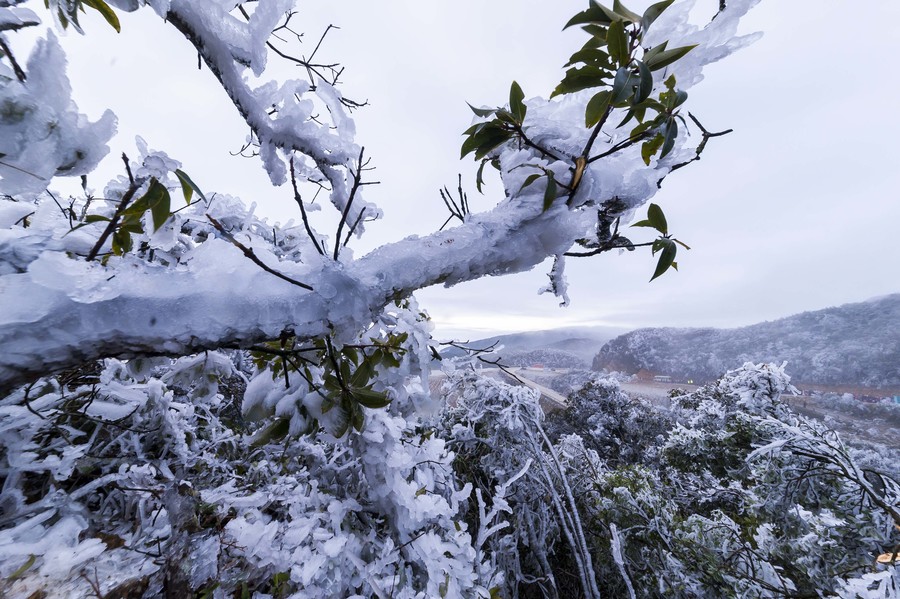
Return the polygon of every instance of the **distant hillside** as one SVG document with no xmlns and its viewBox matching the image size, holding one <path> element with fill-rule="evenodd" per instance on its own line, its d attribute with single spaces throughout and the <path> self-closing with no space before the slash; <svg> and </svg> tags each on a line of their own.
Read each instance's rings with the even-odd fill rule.
<svg viewBox="0 0 900 599">
<path fill-rule="evenodd" d="M 587 368 L 587 362 L 576 355 L 572 353 L 555 349 L 540 349 L 531 351 L 503 353 L 503 359 L 504 363 L 510 366 L 527 367 L 537 365 L 541 365 L 546 368 L 579 369 L 583 369 Z"/>
<path fill-rule="evenodd" d="M 788 362 L 788 372 L 796 382 L 894 388 L 900 387 L 900 293 L 863 302 L 799 314 L 782 319 L 735 329 L 691 329 L 659 328 L 639 329 L 616 338 L 605 345 L 593 360 L 593 370 L 613 370 L 631 373 L 643 369 L 681 379 L 710 380 L 746 362 Z"/>
<path fill-rule="evenodd" d="M 495 344 L 504 348 L 498 352 L 503 358 L 515 354 L 546 349 L 560 350 L 576 356 L 588 365 L 597 352 L 605 343 L 629 329 L 614 327 L 586 327 L 584 328 L 565 328 L 518 333 L 491 337 L 468 342 L 464 345 L 475 348 L 484 348 Z M 455 350 L 446 350 L 441 354 L 451 356 L 462 354 Z"/>
</svg>

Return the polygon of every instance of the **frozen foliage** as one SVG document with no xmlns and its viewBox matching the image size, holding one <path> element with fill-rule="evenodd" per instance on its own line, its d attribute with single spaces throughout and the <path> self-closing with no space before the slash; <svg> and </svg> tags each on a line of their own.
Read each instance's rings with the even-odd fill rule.
<svg viewBox="0 0 900 599">
<path fill-rule="evenodd" d="M 892 295 L 871 301 L 804 313 L 778 320 L 736 329 L 642 329 L 619 337 L 606 344 L 595 358 L 594 369 L 622 370 L 633 373 L 643 368 L 683 379 L 712 380 L 746 361 L 788 361 L 792 375 L 798 382 L 892 388 L 900 387 L 900 371 L 897 367 L 900 351 L 900 295 Z"/>
<path fill-rule="evenodd" d="M 55 35 L 49 31 L 47 38 L 36 43 L 26 65 L 30 76 L 26 82 L 19 81 L 12 74 L 0 72 L 0 165 L 0 194 L 30 198 L 43 192 L 54 176 L 78 176 L 88 174 L 110 150 L 105 144 L 115 132 L 115 117 L 111 111 L 106 111 L 98 122 L 92 123 L 78 111 L 71 99 L 71 88 L 65 76 L 65 56 Z"/>
<path fill-rule="evenodd" d="M 248 146 L 299 212 L 300 222 L 274 227 L 235 197 L 200 189 L 175 158 L 139 140 L 105 188 L 66 198 L 50 189 L 54 176 L 87 174 L 106 153 L 114 122 L 110 113 L 93 123 L 72 105 L 62 49 L 51 31 L 36 41 L 24 69 L 4 42 L 0 73 L 0 466 L 0 595 L 14 597 L 492 597 L 539 593 L 548 596 L 748 596 L 819 588 L 846 594 L 896 586 L 894 570 L 866 573 L 867 552 L 885 550 L 896 514 L 897 485 L 871 465 L 859 466 L 837 436 L 794 416 L 777 402 L 789 384 L 779 368 L 747 367 L 701 393 L 678 399 L 677 423 L 632 402 L 611 383 L 597 382 L 575 396 L 573 412 L 547 423 L 533 391 L 478 377 L 467 360 L 446 363 L 446 401 L 430 394 L 429 376 L 438 352 L 431 344 L 428 319 L 411 294 L 422 287 L 526 270 L 578 243 L 602 247 L 611 222 L 627 221 L 675 167 L 692 162 L 702 141 L 677 128 L 678 108 L 704 67 L 748 42 L 733 33 L 752 0 L 735 0 L 704 28 L 688 24 L 689 3 L 677 5 L 650 30 L 658 67 L 652 74 L 631 61 L 654 50 L 618 44 L 618 97 L 594 126 L 584 126 L 594 89 L 578 89 L 554 99 L 510 98 L 518 133 L 478 152 L 499 170 L 507 193 L 492 212 L 466 215 L 461 226 L 423 238 L 408 237 L 355 260 L 347 246 L 380 211 L 362 198 L 367 165 L 349 111 L 359 106 L 340 92 L 338 68 L 296 60 L 309 79 L 266 83 L 264 70 L 294 13 L 288 0 L 240 3 L 218 0 L 50 0 L 49 21 L 81 31 L 77 16 L 89 7 L 118 28 L 116 10 L 140 10 L 175 27 L 201 56 L 251 131 Z M 663 99 L 665 121 L 630 138 L 615 126 L 639 92 Z M 40 4 L 0 0 L 0 36 L 35 25 Z M 339 215 L 339 226 L 329 235 L 316 230 L 307 199 L 323 189 Z M 609 31 L 647 29 L 632 16 L 618 16 Z M 564 296 L 563 260 L 556 260 L 552 288 Z M 666 143 L 647 153 L 638 141 Z M 675 54 L 660 54 L 664 35 Z"/>
</svg>

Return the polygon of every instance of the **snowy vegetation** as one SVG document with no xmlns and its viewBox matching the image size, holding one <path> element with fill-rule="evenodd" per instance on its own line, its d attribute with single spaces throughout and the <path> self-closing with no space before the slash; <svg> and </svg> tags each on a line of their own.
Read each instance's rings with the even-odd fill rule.
<svg viewBox="0 0 900 599">
<path fill-rule="evenodd" d="M 669 418 L 628 399 L 611 383 L 591 384 L 573 398 L 573 409 L 547 420 L 533 391 L 478 377 L 470 358 L 443 361 L 412 293 L 422 287 L 526 270 L 555 255 L 548 289 L 566 301 L 564 259 L 638 247 L 620 232 L 673 171 L 694 161 L 714 135 L 682 114 L 688 90 L 702 79 L 701 68 L 750 42 L 734 33 L 753 0 L 730 1 L 705 28 L 690 24 L 690 3 L 659 2 L 639 16 L 616 1 L 611 9 L 592 3 L 569 24 L 583 25 L 588 38 L 550 99 L 527 97 L 515 82 L 505 106 L 478 109 L 461 152 L 498 171 L 506 193 L 493 210 L 480 214 L 448 201 L 459 225 L 423 238 L 410 237 L 355 259 L 349 245 L 381 211 L 364 200 L 368 158 L 354 139 L 353 102 L 339 92 L 340 67 L 290 57 L 284 32 L 293 16 L 291 0 L 51 0 L 47 3 L 0 0 L 0 594 L 11 597 L 547 597 L 900 596 L 900 575 L 892 564 L 873 567 L 875 554 L 897 552 L 898 487 L 870 455 L 864 469 L 835 434 L 792 414 L 779 400 L 791 385 L 779 368 L 746 366 L 696 393 L 674 399 L 679 410 Z M 191 180 L 188 166 L 140 141 L 121 159 L 121 174 L 99 190 L 86 185 L 74 196 L 53 191 L 58 177 L 85 177 L 105 158 L 116 121 L 111 111 L 92 122 L 72 102 L 63 49 L 52 29 L 36 40 L 26 61 L 6 40 L 45 21 L 81 32 L 84 11 L 95 11 L 118 30 L 118 11 L 139 11 L 164 19 L 184 36 L 187 57 L 200 56 L 251 131 L 249 143 L 271 178 L 296 203 L 301 225 L 273 226 L 237 199 Z M 655 278 L 672 267 L 678 247 L 659 206 L 650 203 L 642 225 L 656 232 L 646 244 L 658 258 Z M 261 83 L 268 59 L 293 60 L 310 79 Z M 317 191 L 328 197 L 338 216 L 338 227 L 326 235 L 312 212 Z M 446 402 L 429 392 L 429 373 L 444 368 Z"/>
<path fill-rule="evenodd" d="M 778 320 L 735 329 L 643 329 L 626 334 L 607 343 L 596 356 L 593 365 L 595 370 L 610 369 L 634 373 L 641 369 L 671 375 L 683 380 L 714 380 L 727 370 L 748 362 L 788 362 L 788 369 L 794 381 L 830 385 L 856 385 L 879 388 L 900 388 L 900 370 L 896 367 L 900 352 L 900 294 L 868 301 L 804 313 Z"/>
<path fill-rule="evenodd" d="M 539 350 L 512 352 L 502 352 L 503 362 L 511 366 L 527 367 L 540 364 L 547 368 L 581 369 L 587 366 L 578 356 L 565 351 L 550 349 L 541 349 Z"/>
</svg>

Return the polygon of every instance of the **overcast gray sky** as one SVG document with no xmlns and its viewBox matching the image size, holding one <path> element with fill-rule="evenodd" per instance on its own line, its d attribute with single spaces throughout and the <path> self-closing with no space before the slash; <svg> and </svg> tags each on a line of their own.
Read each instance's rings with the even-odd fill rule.
<svg viewBox="0 0 900 599">
<path fill-rule="evenodd" d="M 495 333 L 582 325 L 649 326 L 738 326 L 900 291 L 897 231 L 900 221 L 899 120 L 895 113 L 900 93 L 896 56 L 900 3 L 875 0 L 763 0 L 745 21 L 743 32 L 764 31 L 761 41 L 707 70 L 705 81 L 691 91 L 688 107 L 711 130 L 734 128 L 733 134 L 711 141 L 701 161 L 670 176 L 654 200 L 664 208 L 672 231 L 694 249 L 678 257 L 681 270 L 648 283 L 655 264 L 648 251 L 569 261 L 571 307 L 562 309 L 554 297 L 535 293 L 545 282 L 549 264 L 532 272 L 419 292 L 420 303 L 433 317 L 439 335 L 484 336 Z M 460 134 L 472 121 L 465 103 L 502 105 L 515 78 L 529 96 L 546 95 L 562 76 L 561 65 L 584 40 L 578 31 L 559 32 L 567 19 L 586 4 L 581 0 L 388 0 L 376 3 L 347 0 L 305 0 L 296 21 L 308 33 L 303 52 L 309 51 L 328 22 L 342 27 L 327 36 L 320 57 L 344 63 L 345 94 L 372 104 L 355 114 L 359 141 L 373 158 L 380 186 L 367 188 L 367 199 L 378 202 L 387 213 L 356 245 L 357 256 L 382 243 L 436 230 L 447 216 L 436 190 L 442 185 L 455 186 L 457 173 L 463 173 L 472 209 L 490 208 L 502 194 L 498 179 L 489 179 L 483 198 L 474 191 L 474 165 L 458 161 Z M 174 30 L 146 10 L 123 18 L 123 34 L 116 36 L 99 19 L 87 20 L 88 36 L 66 35 L 75 96 L 82 110 L 95 118 L 108 106 L 120 116 L 111 156 L 133 151 L 135 134 L 178 159 L 202 188 L 238 195 L 281 222 L 298 215 L 288 190 L 272 188 L 257 161 L 233 157 L 247 131 L 207 70 L 197 71 L 196 56 Z M 719 0 L 697 0 L 697 19 L 714 13 Z M 633 1 L 628 6 L 640 11 L 650 3 Z M 119 166 L 117 160 L 108 160 L 107 176 Z"/>
</svg>

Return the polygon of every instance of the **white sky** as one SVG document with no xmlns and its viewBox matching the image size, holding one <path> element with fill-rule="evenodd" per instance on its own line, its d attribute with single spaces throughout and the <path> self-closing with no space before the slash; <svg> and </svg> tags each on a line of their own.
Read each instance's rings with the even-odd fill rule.
<svg viewBox="0 0 900 599">
<path fill-rule="evenodd" d="M 694 249 L 679 256 L 680 270 L 648 284 L 655 263 L 648 251 L 568 261 L 571 307 L 558 309 L 556 298 L 535 293 L 545 282 L 549 265 L 529 273 L 422 291 L 416 295 L 437 324 L 437 334 L 479 337 L 495 333 L 583 325 L 648 326 L 737 326 L 900 291 L 900 262 L 897 251 L 900 119 L 895 113 L 900 95 L 896 50 L 900 3 L 875 0 L 763 0 L 745 21 L 744 32 L 764 31 L 762 41 L 706 71 L 707 80 L 693 89 L 687 106 L 711 130 L 734 128 L 732 135 L 711 140 L 701 161 L 672 175 L 654 200 L 664 208 L 672 231 Z M 367 188 L 367 199 L 382 205 L 387 215 L 354 244 L 357 255 L 385 242 L 436 230 L 447 216 L 436 190 L 446 183 L 452 190 L 461 171 L 473 210 L 490 207 L 502 194 L 498 179 L 489 179 L 483 198 L 474 191 L 474 164 L 458 160 L 461 133 L 472 121 L 465 103 L 498 105 L 506 101 L 510 80 L 517 79 L 528 97 L 548 94 L 562 76 L 561 66 L 585 38 L 576 30 L 560 33 L 563 23 L 586 4 L 583 0 L 394 0 L 377 3 L 346 0 L 304 0 L 295 21 L 308 33 L 302 53 L 308 53 L 328 22 L 342 27 L 328 35 L 319 57 L 344 64 L 345 95 L 372 103 L 355 114 L 358 138 L 378 168 L 374 175 L 383 185 Z M 136 134 L 178 159 L 204 191 L 226 192 L 260 204 L 260 211 L 280 221 L 299 217 L 287 188 L 272 189 L 258 161 L 233 157 L 247 131 L 206 68 L 199 72 L 188 44 L 147 9 L 123 18 L 123 34 L 118 36 L 97 18 L 86 18 L 88 36 L 66 35 L 76 101 L 94 119 L 108 106 L 119 115 L 119 132 L 102 174 L 115 174 L 120 152 L 133 153 Z M 697 0 L 697 16 L 714 14 L 718 0 Z M 651 2 L 633 0 L 628 7 L 640 11 Z M 638 231 L 635 242 L 649 239 Z M 104 177 L 91 178 L 99 188 Z"/>
</svg>

